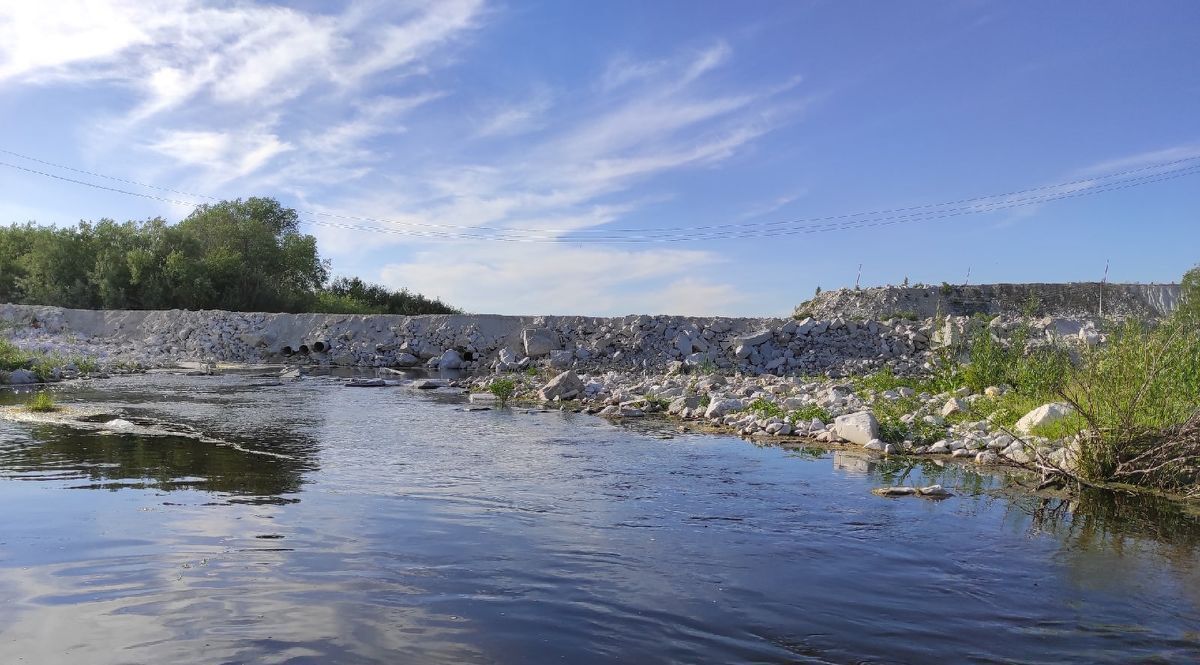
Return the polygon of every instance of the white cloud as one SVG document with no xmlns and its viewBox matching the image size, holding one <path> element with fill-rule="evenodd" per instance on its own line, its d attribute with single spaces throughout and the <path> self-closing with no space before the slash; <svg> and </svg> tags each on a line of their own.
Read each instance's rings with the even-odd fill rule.
<svg viewBox="0 0 1200 665">
<path fill-rule="evenodd" d="M 770 87 L 720 81 L 714 74 L 733 59 L 733 49 L 723 41 L 658 60 L 617 59 L 594 80 L 567 90 L 529 84 L 517 99 L 480 101 L 441 73 L 455 65 L 456 46 L 481 29 L 489 11 L 481 0 L 438 0 L 398 3 L 358 0 L 331 13 L 252 3 L 77 1 L 63 8 L 32 3 L 0 8 L 0 86 L 80 83 L 119 92 L 108 100 L 133 100 L 118 111 L 120 118 L 91 119 L 94 160 L 103 164 L 117 146 L 139 145 L 144 151 L 139 173 L 117 175 L 212 195 L 281 194 L 297 207 L 357 218 L 319 217 L 315 230 L 324 252 L 345 272 L 366 273 L 359 261 L 391 247 L 399 253 L 380 274 L 394 285 L 404 285 L 479 311 L 714 311 L 736 305 L 740 294 L 708 270 L 720 260 L 715 254 L 672 249 L 472 242 L 432 243 L 429 235 L 506 235 L 559 240 L 614 224 L 675 193 L 653 185 L 657 177 L 687 169 L 718 167 L 781 124 L 795 119 L 797 108 L 781 98 L 798 84 L 795 79 Z M 40 42 L 27 36 L 41 32 L 53 35 Z"/>
<path fill-rule="evenodd" d="M 0 83 L 13 79 L 39 81 L 33 76 L 37 74 L 47 79 L 54 79 L 62 75 L 65 68 L 81 64 L 93 65 L 107 60 L 136 45 L 150 43 L 151 37 L 142 29 L 140 2 L 88 2 L 80 1 L 55 3 L 25 2 L 8 2 L 0 11 Z M 158 8 L 150 6 L 150 12 Z"/>
<path fill-rule="evenodd" d="M 210 173 L 224 173 L 226 179 L 234 179 L 257 171 L 278 155 L 293 148 L 273 133 L 251 129 L 240 132 L 226 132 L 177 130 L 164 132 L 157 140 L 146 147 L 184 165 L 203 168 Z M 218 186 L 221 181 L 211 181 L 212 186 Z"/>
<path fill-rule="evenodd" d="M 481 243 L 458 246 L 451 253 L 434 248 L 418 253 L 411 261 L 386 265 L 379 274 L 383 282 L 395 288 L 406 287 L 480 313 L 539 314 L 609 314 L 654 313 L 705 314 L 727 306 L 737 299 L 732 287 L 685 275 L 708 269 L 722 261 L 717 255 L 706 251 L 665 249 L 627 251 L 600 247 L 581 248 L 559 245 L 501 245 Z M 667 287 L 656 286 L 669 279 Z"/>
<path fill-rule="evenodd" d="M 1077 174 L 1081 176 L 1097 176 L 1147 167 L 1156 164 L 1200 157 L 1200 144 L 1192 143 L 1129 155 L 1099 162 L 1078 170 Z M 1152 172 L 1153 168 L 1146 171 Z"/>
<path fill-rule="evenodd" d="M 538 89 L 524 101 L 502 106 L 492 110 L 489 118 L 482 124 L 477 133 L 481 137 L 509 136 L 524 133 L 540 127 L 540 121 L 552 104 L 552 97 L 546 89 Z"/>
</svg>

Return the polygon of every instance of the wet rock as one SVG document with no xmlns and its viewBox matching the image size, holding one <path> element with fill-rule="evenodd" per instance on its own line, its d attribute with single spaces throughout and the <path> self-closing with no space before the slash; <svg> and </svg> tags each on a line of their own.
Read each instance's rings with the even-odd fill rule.
<svg viewBox="0 0 1200 665">
<path fill-rule="evenodd" d="M 917 492 L 920 496 L 934 498 L 943 498 L 951 496 L 953 494 L 938 484 L 927 486 L 927 487 L 920 488 Z"/>
<path fill-rule="evenodd" d="M 26 385 L 40 383 L 37 377 L 32 371 L 24 369 L 16 369 L 7 374 L 7 383 L 14 385 Z"/>
<path fill-rule="evenodd" d="M 449 382 L 442 379 L 419 379 L 414 381 L 410 384 L 412 388 L 423 390 L 429 390 L 449 387 Z"/>
<path fill-rule="evenodd" d="M 999 462 L 999 455 L 992 451 L 984 451 L 976 454 L 975 461 L 978 464 L 984 465 L 995 464 Z"/>
<path fill-rule="evenodd" d="M 439 358 L 437 364 L 438 369 L 443 371 L 448 370 L 456 370 L 462 368 L 464 362 L 462 356 L 454 349 L 447 349 Z"/>
<path fill-rule="evenodd" d="M 896 497 L 916 495 L 918 492 L 917 488 L 904 486 L 899 486 L 895 487 L 884 487 L 872 489 L 872 493 L 884 497 Z"/>
<path fill-rule="evenodd" d="M 383 379 L 379 378 L 354 378 L 345 384 L 346 387 L 383 387 L 387 386 L 387 382 Z"/>
</svg>

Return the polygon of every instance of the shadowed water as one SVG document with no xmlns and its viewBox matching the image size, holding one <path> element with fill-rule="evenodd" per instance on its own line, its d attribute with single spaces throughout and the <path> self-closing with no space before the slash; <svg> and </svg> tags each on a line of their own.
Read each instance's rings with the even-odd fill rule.
<svg viewBox="0 0 1200 665">
<path fill-rule="evenodd" d="M 928 463 L 916 466 L 819 451 L 756 446 L 731 437 L 671 434 L 665 423 L 623 428 L 594 417 L 515 410 L 464 412 L 461 397 L 395 388 L 348 389 L 331 377 L 278 385 L 249 376 L 190 377 L 153 374 L 61 389 L 59 402 L 100 404 L 129 420 L 173 428 L 179 437 L 139 437 L 0 422 L 0 663 L 402 663 L 663 662 L 874 663 L 1192 663 L 1200 659 L 1200 518 L 1164 502 L 1088 495 L 1071 503 L 1005 492 L 1006 479 Z M 958 495 L 943 501 L 873 497 L 871 487 L 942 482 Z M 0 404 L 24 399 L 0 392 Z"/>
</svg>

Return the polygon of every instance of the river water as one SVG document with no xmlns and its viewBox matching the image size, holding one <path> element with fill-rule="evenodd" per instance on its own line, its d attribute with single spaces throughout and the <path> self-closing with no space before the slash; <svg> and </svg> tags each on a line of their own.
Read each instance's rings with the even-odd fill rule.
<svg viewBox="0 0 1200 665">
<path fill-rule="evenodd" d="M 1006 492 L 1009 479 L 928 463 L 917 467 L 816 450 L 759 446 L 732 437 L 676 433 L 666 422 L 624 427 L 584 415 L 522 410 L 464 411 L 463 398 L 398 388 L 350 389 L 331 376 L 279 385 L 248 375 L 193 377 L 157 374 L 62 387 L 56 395 L 63 404 L 99 404 L 129 420 L 204 436 L 146 437 L 0 422 L 0 663 L 718 663 L 1194 663 L 1200 661 L 1200 518 L 1163 502 L 1091 496 L 1073 504 Z M 873 496 L 870 488 L 902 481 L 906 484 L 942 483 L 957 494 L 943 501 Z M 0 404 L 25 399 L 0 392 Z"/>
</svg>

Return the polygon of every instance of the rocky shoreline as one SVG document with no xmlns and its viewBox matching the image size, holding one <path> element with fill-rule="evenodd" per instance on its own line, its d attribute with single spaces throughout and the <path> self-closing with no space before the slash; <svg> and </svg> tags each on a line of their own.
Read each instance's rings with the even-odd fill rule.
<svg viewBox="0 0 1200 665">
<path fill-rule="evenodd" d="M 187 366 L 202 372 L 218 363 L 273 363 L 297 368 L 314 367 L 412 368 L 464 374 L 452 384 L 471 393 L 473 402 L 492 404 L 497 399 L 488 391 L 497 380 L 511 380 L 516 399 L 615 418 L 636 418 L 655 413 L 741 436 L 804 439 L 817 443 L 850 445 L 883 455 L 939 456 L 982 464 L 1070 467 L 1073 441 L 1030 433 L 1066 416 L 1060 405 L 1039 405 L 1010 428 L 996 424 L 976 407 L 1004 397 L 1008 386 L 990 386 L 976 394 L 965 388 L 938 392 L 864 385 L 861 378 L 880 371 L 896 377 L 922 377 L 936 370 L 946 352 L 982 326 L 999 339 L 1020 325 L 1034 334 L 1029 344 L 1091 345 L 1104 339 L 1095 319 L 1014 316 L 868 320 L 826 319 L 743 319 L 642 316 L 616 317 L 329 316 L 220 312 L 93 312 L 0 304 L 2 335 L 22 350 L 50 358 L 90 358 L 96 373 Z M 27 368 L 0 373 L 0 384 L 28 384 L 74 378 L 88 373 L 67 360 L 41 377 Z M 397 383 L 393 380 L 356 384 L 380 386 Z M 878 411 L 887 411 L 890 419 L 882 423 Z"/>
</svg>

